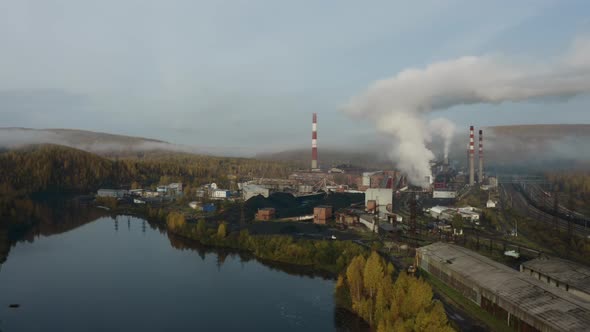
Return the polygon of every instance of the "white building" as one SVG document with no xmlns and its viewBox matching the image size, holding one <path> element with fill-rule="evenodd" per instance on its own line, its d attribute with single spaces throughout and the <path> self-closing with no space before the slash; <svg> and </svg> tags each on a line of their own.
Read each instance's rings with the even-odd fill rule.
<svg viewBox="0 0 590 332">
<path fill-rule="evenodd" d="M 365 191 L 365 206 L 367 206 L 369 200 L 375 200 L 378 211 L 379 210 L 380 217 L 384 217 L 387 212 L 387 207 L 389 204 L 390 208 L 393 204 L 393 189 L 389 188 L 370 188 Z"/>
<path fill-rule="evenodd" d="M 448 207 L 440 206 L 435 206 L 431 208 L 430 208 L 429 212 L 432 217 L 435 218 L 439 218 L 442 214 L 444 211 L 449 209 Z"/>
<path fill-rule="evenodd" d="M 167 186 L 169 191 L 183 192 L 183 184 L 181 183 L 171 183 Z"/>
<path fill-rule="evenodd" d="M 229 197 L 230 196 L 230 192 L 228 190 L 218 189 L 217 189 L 212 191 L 211 196 L 213 198 L 224 199 Z"/>
<path fill-rule="evenodd" d="M 167 193 L 168 191 L 168 187 L 166 185 L 162 185 L 157 187 L 157 192 L 160 193 Z"/>
<path fill-rule="evenodd" d="M 436 199 L 452 199 L 456 198 L 456 191 L 444 190 L 433 190 L 433 194 L 432 197 Z"/>
<path fill-rule="evenodd" d="M 490 200 L 487 201 L 486 206 L 488 208 L 496 208 L 496 204 L 498 203 L 495 202 L 490 199 Z"/>
<path fill-rule="evenodd" d="M 442 206 L 434 206 L 428 210 L 429 214 L 434 218 L 442 220 L 451 221 L 455 215 L 459 214 L 464 219 L 466 219 L 472 222 L 477 222 L 480 218 L 480 213 L 474 208 L 469 206 L 460 208 L 454 208 Z"/>
<path fill-rule="evenodd" d="M 131 189 L 130 191 L 129 189 L 129 194 L 133 196 L 143 196 L 144 190 L 145 189 Z"/>
<path fill-rule="evenodd" d="M 156 191 L 147 190 L 143 192 L 143 197 L 147 198 L 151 198 L 158 197 L 160 193 Z"/>
<path fill-rule="evenodd" d="M 98 198 L 99 197 L 106 197 L 121 198 L 128 193 L 127 190 L 117 189 L 99 189 L 97 193 Z"/>
<path fill-rule="evenodd" d="M 189 203 L 189 207 L 193 209 L 197 209 L 199 207 L 199 203 L 195 201 Z"/>
</svg>

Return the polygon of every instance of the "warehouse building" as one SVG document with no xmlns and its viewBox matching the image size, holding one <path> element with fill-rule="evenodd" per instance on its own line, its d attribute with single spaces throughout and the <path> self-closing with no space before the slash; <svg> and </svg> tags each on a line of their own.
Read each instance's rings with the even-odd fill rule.
<svg viewBox="0 0 590 332">
<path fill-rule="evenodd" d="M 103 197 L 122 198 L 129 193 L 127 190 L 117 189 L 116 189 L 99 189 L 97 192 L 97 196 L 99 197 Z"/>
<path fill-rule="evenodd" d="M 270 189 L 254 184 L 244 184 L 241 186 L 242 190 L 242 194 L 243 198 L 245 201 L 251 198 L 256 196 L 261 195 L 266 198 L 268 198 L 270 193 Z"/>
<path fill-rule="evenodd" d="M 554 257 L 541 257 L 521 264 L 520 271 L 550 285 L 561 289 L 590 302 L 590 268 L 586 266 L 562 259 Z"/>
<path fill-rule="evenodd" d="M 508 267 L 462 247 L 450 244 L 436 243 L 416 249 L 416 260 L 417 266 L 456 290 L 465 297 L 504 322 L 509 326 L 518 331 L 590 331 L 590 302 L 532 277 L 526 273 L 521 273 Z"/>
</svg>

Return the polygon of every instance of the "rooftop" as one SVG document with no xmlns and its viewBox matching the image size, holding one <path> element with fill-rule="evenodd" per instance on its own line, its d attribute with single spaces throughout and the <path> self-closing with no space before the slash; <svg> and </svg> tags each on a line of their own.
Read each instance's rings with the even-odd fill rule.
<svg viewBox="0 0 590 332">
<path fill-rule="evenodd" d="M 455 245 L 442 243 L 436 243 L 417 249 L 421 254 L 427 256 L 431 260 L 440 262 L 463 278 L 500 297 L 502 300 L 534 317 L 539 321 L 558 330 L 569 331 L 588 331 L 590 327 L 590 302 L 585 301 L 561 289 L 546 284 L 525 274 L 519 272 L 467 249 Z"/>
<path fill-rule="evenodd" d="M 585 266 L 577 263 L 554 257 L 543 257 L 528 261 L 522 264 L 525 267 L 533 270 L 558 281 L 564 283 L 590 294 L 590 267 Z"/>
</svg>

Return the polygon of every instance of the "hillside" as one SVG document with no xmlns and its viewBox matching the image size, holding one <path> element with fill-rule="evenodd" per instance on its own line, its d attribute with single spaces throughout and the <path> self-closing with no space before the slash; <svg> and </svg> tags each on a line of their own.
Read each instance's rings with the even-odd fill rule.
<svg viewBox="0 0 590 332">
<path fill-rule="evenodd" d="M 318 158 L 321 168 L 327 168 L 339 165 L 352 165 L 369 169 L 388 169 L 392 167 L 391 161 L 385 159 L 383 152 L 376 149 L 372 150 L 362 150 L 358 151 L 323 148 L 319 152 Z M 295 163 L 299 168 L 306 168 L 310 167 L 311 153 L 310 149 L 296 149 L 294 150 L 289 150 L 272 153 L 257 154 L 254 158 L 264 160 L 271 160 Z"/>
<path fill-rule="evenodd" d="M 556 139 L 572 136 L 590 137 L 590 124 L 538 124 L 536 125 L 516 125 L 496 126 L 484 127 L 483 130 L 489 130 L 491 134 L 498 137 L 501 136 L 519 138 L 524 138 L 553 139 L 558 138 Z"/>
<path fill-rule="evenodd" d="M 279 176 L 284 177 L 293 169 L 286 164 L 272 161 L 263 161 L 245 158 L 227 158 L 178 153 L 163 154 L 158 157 L 142 158 L 110 159 L 88 152 L 64 146 L 47 145 L 32 145 L 0 153 L 0 195 L 12 192 L 23 194 L 45 191 L 73 192 L 92 191 L 101 186 L 128 186 L 133 182 L 149 186 L 162 182 L 178 180 L 191 185 L 198 185 L 214 181 L 227 188 L 228 176 L 243 177 Z"/>
<path fill-rule="evenodd" d="M 177 150 L 178 147 L 167 142 L 153 139 L 89 131 L 72 129 L 40 129 L 18 128 L 0 128 L 0 148 L 16 148 L 32 144 L 52 144 L 66 146 L 94 153 L 107 154 L 109 153 L 118 154 L 134 151 Z"/>
<path fill-rule="evenodd" d="M 512 125 L 483 127 L 484 135 L 484 158 L 487 166 L 498 166 L 504 168 L 517 166 L 523 169 L 545 170 L 581 168 L 590 160 L 590 124 L 540 124 L 538 125 Z M 466 149 L 468 142 L 468 132 L 456 134 L 451 152 L 451 158 L 463 165 L 467 164 Z M 477 148 L 477 131 L 476 133 L 476 150 Z"/>
</svg>

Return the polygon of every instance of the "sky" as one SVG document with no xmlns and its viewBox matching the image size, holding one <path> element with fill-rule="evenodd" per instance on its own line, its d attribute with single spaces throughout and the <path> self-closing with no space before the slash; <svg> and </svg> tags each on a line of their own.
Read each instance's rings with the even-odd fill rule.
<svg viewBox="0 0 590 332">
<path fill-rule="evenodd" d="M 577 38 L 590 36 L 590 2 L 585 0 L 477 1 L 280 1 L 267 0 L 199 1 L 54 0 L 50 1 L 0 0 L 0 127 L 55 128 L 72 128 L 154 138 L 185 145 L 208 147 L 224 152 L 249 154 L 310 146 L 311 113 L 318 112 L 318 146 L 361 147 L 375 143 L 380 137 L 371 122 L 348 116 L 340 109 L 354 96 L 366 90 L 374 81 L 390 77 L 410 68 L 423 68 L 432 63 L 467 56 L 500 55 L 548 62 L 563 53 Z M 436 113 L 455 122 L 457 127 L 537 123 L 590 123 L 590 96 L 580 95 L 557 103 L 540 100 L 455 106 Z"/>
</svg>

